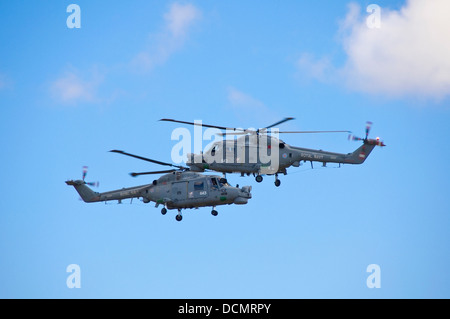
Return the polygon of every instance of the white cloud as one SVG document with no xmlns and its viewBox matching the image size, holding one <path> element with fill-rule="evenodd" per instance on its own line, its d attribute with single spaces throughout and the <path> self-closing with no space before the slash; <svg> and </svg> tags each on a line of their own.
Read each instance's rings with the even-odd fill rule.
<svg viewBox="0 0 450 319">
<path fill-rule="evenodd" d="M 278 120 L 282 118 L 279 114 L 270 108 L 261 101 L 256 98 L 233 87 L 229 87 L 227 97 L 229 104 L 231 110 L 239 120 L 248 124 L 258 126 L 267 125 L 275 121 L 274 119 Z"/>
<path fill-rule="evenodd" d="M 6 89 L 11 87 L 11 82 L 9 78 L 4 74 L 0 73 L 0 90 Z"/>
<path fill-rule="evenodd" d="M 55 80 L 50 85 L 50 92 L 52 96 L 57 102 L 65 104 L 70 104 L 74 105 L 80 102 L 94 102 L 98 101 L 97 92 L 98 87 L 103 80 L 103 77 L 96 71 L 92 72 L 90 79 L 87 80 L 82 78 L 77 70 L 72 70 L 67 72 L 62 76 Z"/>
<path fill-rule="evenodd" d="M 366 21 L 370 14 L 365 12 L 361 13 L 361 8 L 356 4 L 350 4 L 347 16 L 340 24 L 339 37 L 347 58 L 344 66 L 338 68 L 324 64 L 319 60 L 310 59 L 311 67 L 307 67 L 303 57 L 297 62 L 300 68 L 319 80 L 328 73 L 333 80 L 345 83 L 352 89 L 368 93 L 397 97 L 420 97 L 436 99 L 441 99 L 450 95 L 450 20 L 447 15 L 450 10 L 450 0 L 410 0 L 399 10 L 391 10 L 381 7 L 380 28 L 369 28 Z"/>
<path fill-rule="evenodd" d="M 167 28 L 170 32 L 172 36 L 177 38 L 185 36 L 188 30 L 195 21 L 199 19 L 201 15 L 199 10 L 191 4 L 187 4 L 183 5 L 176 3 L 171 5 L 169 12 L 168 11 L 164 16 L 166 23 Z"/>
<path fill-rule="evenodd" d="M 147 48 L 137 53 L 134 57 L 131 62 L 126 63 L 127 71 L 130 71 L 130 63 L 132 70 L 142 72 L 148 71 L 157 65 L 163 64 L 170 56 L 182 47 L 188 37 L 189 32 L 194 24 L 201 18 L 201 12 L 193 5 L 188 3 L 186 4 L 172 3 L 169 7 L 167 12 L 163 15 L 164 23 L 160 32 L 151 34 L 151 40 L 147 42 Z M 105 72 L 100 73 L 94 65 L 92 72 L 81 72 L 73 68 L 67 71 L 61 76 L 50 83 L 49 88 L 49 92 L 54 100 L 61 104 L 74 105 L 81 103 L 109 103 L 115 100 L 119 96 L 124 94 L 124 90 L 116 89 L 112 90 L 108 97 L 104 95 L 99 96 L 100 87 L 105 91 Z M 108 75 L 122 69 L 122 67 L 106 67 Z M 3 84 L 1 76 L 0 77 L 0 90 Z"/>
<path fill-rule="evenodd" d="M 330 75 L 333 73 L 334 69 L 329 58 L 327 57 L 323 57 L 319 59 L 315 59 L 312 54 L 307 53 L 303 53 L 297 62 L 297 65 L 302 72 L 304 72 L 309 76 L 323 82 L 327 82 L 330 78 Z"/>
<path fill-rule="evenodd" d="M 228 90 L 228 102 L 229 100 L 231 106 L 233 107 L 240 108 L 244 108 L 253 110 L 257 110 L 262 108 L 266 108 L 266 106 L 260 101 L 256 99 L 251 96 L 240 91 L 233 87 L 229 87 Z"/>
<path fill-rule="evenodd" d="M 170 7 L 168 12 L 164 13 L 164 25 L 161 32 L 153 36 L 155 43 L 149 48 L 138 53 L 133 59 L 131 63 L 134 68 L 143 71 L 148 71 L 157 65 L 163 64 L 169 57 L 183 46 L 188 36 L 189 31 L 192 27 L 202 16 L 201 11 L 191 4 L 185 4 L 173 3 Z"/>
</svg>

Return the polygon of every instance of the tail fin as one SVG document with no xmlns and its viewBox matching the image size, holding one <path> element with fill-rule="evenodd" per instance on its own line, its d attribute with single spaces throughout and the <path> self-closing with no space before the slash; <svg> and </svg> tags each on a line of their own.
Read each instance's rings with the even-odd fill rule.
<svg viewBox="0 0 450 319">
<path fill-rule="evenodd" d="M 85 203 L 86 202 L 95 202 L 100 201 L 100 198 L 99 193 L 95 192 L 88 187 L 84 181 L 80 180 L 72 181 L 74 180 L 68 180 L 70 181 L 66 181 L 66 184 L 74 187 L 79 194 Z"/>
<path fill-rule="evenodd" d="M 356 164 L 362 164 L 366 159 L 372 151 L 376 145 L 372 144 L 367 144 L 365 143 L 362 145 L 357 149 L 353 152 L 346 156 L 346 158 L 345 163 Z"/>
</svg>

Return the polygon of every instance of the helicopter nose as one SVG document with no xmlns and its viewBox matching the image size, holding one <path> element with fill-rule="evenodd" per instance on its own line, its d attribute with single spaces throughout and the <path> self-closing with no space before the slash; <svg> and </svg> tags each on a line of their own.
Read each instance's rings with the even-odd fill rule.
<svg viewBox="0 0 450 319">
<path fill-rule="evenodd" d="M 248 200 L 248 198 L 240 197 L 238 197 L 234 199 L 233 203 L 239 205 L 247 204 Z"/>
<path fill-rule="evenodd" d="M 230 187 L 227 189 L 228 191 L 229 198 L 232 199 L 234 204 L 240 205 L 247 204 L 248 201 L 251 197 L 250 191 L 251 187 L 247 186 L 245 186 L 241 188 L 235 187 Z"/>
<path fill-rule="evenodd" d="M 252 197 L 250 192 L 251 190 L 251 186 L 245 186 L 240 189 L 239 190 L 238 196 L 234 199 L 234 203 L 237 204 L 247 204 L 249 198 L 250 199 Z"/>
<path fill-rule="evenodd" d="M 241 193 L 248 198 L 251 198 L 252 197 L 251 192 L 252 186 L 243 186 L 241 189 Z"/>
</svg>

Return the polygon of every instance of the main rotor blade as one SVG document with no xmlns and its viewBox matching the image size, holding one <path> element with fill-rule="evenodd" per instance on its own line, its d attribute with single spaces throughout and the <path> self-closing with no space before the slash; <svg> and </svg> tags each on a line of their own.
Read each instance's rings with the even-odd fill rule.
<svg viewBox="0 0 450 319">
<path fill-rule="evenodd" d="M 351 131 L 281 131 L 277 133 L 281 133 L 312 133 L 351 133 Z"/>
<path fill-rule="evenodd" d="M 269 126 L 265 127 L 265 129 L 268 129 L 276 126 L 283 123 L 294 119 L 293 117 L 286 117 L 288 118 L 284 118 L 284 119 L 277 122 Z"/>
<path fill-rule="evenodd" d="M 120 150 L 112 150 L 109 152 L 113 152 L 136 158 L 139 159 L 157 164 L 166 166 L 175 167 L 181 169 L 187 169 L 186 167 L 175 165 L 168 163 L 155 160 L 128 153 L 125 152 Z"/>
<path fill-rule="evenodd" d="M 324 133 L 351 133 L 351 131 L 281 131 L 277 133 L 284 133 L 301 134 L 305 134 Z M 230 132 L 222 133 L 218 133 L 216 134 L 220 136 L 224 136 L 228 135 L 230 136 L 237 135 L 244 135 L 253 133 L 257 132 L 252 130 L 246 130 L 248 131 L 240 132 Z M 265 134 L 272 133 L 265 130 L 262 132 L 258 132 L 261 134 Z"/>
<path fill-rule="evenodd" d="M 232 128 L 221 126 L 212 125 L 201 123 L 202 124 L 193 122 L 182 121 L 171 119 L 161 119 L 158 121 L 164 121 L 180 123 L 184 124 L 200 126 L 204 127 L 215 128 L 223 130 L 228 130 L 237 131 L 235 130 L 241 131 L 245 131 L 242 129 L 236 128 Z"/>
<path fill-rule="evenodd" d="M 174 172 L 174 171 L 178 171 L 174 169 L 171 170 L 163 170 L 159 171 L 143 172 L 142 172 L 137 173 L 133 172 L 129 174 L 133 177 L 136 177 L 142 175 L 158 174 Z"/>
<path fill-rule="evenodd" d="M 231 136 L 235 131 L 237 135 L 252 133 L 259 133 L 260 131 L 259 129 L 255 131 L 255 130 L 246 129 L 238 128 L 233 128 L 221 126 L 205 124 L 203 123 L 198 123 L 192 122 L 182 121 L 171 119 L 160 119 L 160 121 L 163 121 L 179 123 L 191 125 L 202 126 L 204 127 L 215 128 L 228 131 L 225 134 L 230 134 Z M 273 124 L 261 129 L 261 131 L 265 131 L 268 129 L 283 123 L 295 119 L 292 117 L 287 117 Z M 224 134 L 223 132 L 222 134 L 218 134 L 220 135 L 224 135 Z"/>
<path fill-rule="evenodd" d="M 246 131 L 237 132 L 229 131 L 222 133 L 216 133 L 216 135 L 221 136 L 226 136 L 243 135 L 252 134 L 256 134 L 257 132 L 253 130 L 244 130 Z"/>
</svg>

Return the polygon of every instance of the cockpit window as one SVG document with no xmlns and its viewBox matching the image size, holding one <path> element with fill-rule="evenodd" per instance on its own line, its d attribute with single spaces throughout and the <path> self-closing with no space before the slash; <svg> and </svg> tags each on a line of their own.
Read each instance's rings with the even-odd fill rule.
<svg viewBox="0 0 450 319">
<path fill-rule="evenodd" d="M 220 178 L 219 183 L 219 184 L 221 187 L 224 186 L 229 186 L 228 181 L 227 183 L 227 179 L 223 178 Z"/>
</svg>

